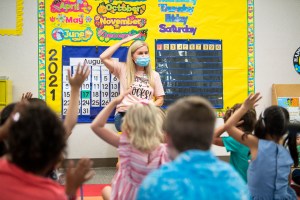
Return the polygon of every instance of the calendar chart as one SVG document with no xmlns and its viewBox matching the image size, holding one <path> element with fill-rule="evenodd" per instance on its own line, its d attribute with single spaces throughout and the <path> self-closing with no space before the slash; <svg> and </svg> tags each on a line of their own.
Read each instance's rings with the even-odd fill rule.
<svg viewBox="0 0 300 200">
<path fill-rule="evenodd" d="M 209 100 L 216 109 L 223 109 L 223 70 L 222 47 L 222 40 L 156 40 L 156 69 L 159 73 L 165 90 L 165 94 L 164 107 L 169 105 L 181 97 L 193 95 L 204 97 Z"/>
<path fill-rule="evenodd" d="M 85 80 L 80 89 L 79 107 L 78 114 L 78 122 L 84 123 L 88 123 L 92 121 L 103 108 L 112 100 L 119 95 L 119 82 L 118 78 L 111 74 L 104 64 L 100 61 L 99 57 L 91 57 L 96 47 L 64 47 L 63 54 L 65 51 L 65 55 L 63 55 L 62 78 L 62 117 L 64 118 L 66 114 L 70 99 L 71 93 L 71 88 L 69 84 L 68 77 L 68 70 L 70 70 L 72 76 L 76 71 L 79 63 L 83 64 L 86 63 L 90 70 L 90 74 L 86 80 Z M 127 50 L 128 49 L 124 47 L 113 55 L 113 59 L 123 62 L 125 61 Z M 114 114 L 113 112 L 108 121 L 113 123 Z M 81 57 L 73 57 L 72 52 L 76 52 Z M 103 47 L 100 51 L 104 51 L 107 47 Z M 80 53 L 81 51 L 85 56 Z M 96 51 L 99 51 L 98 47 Z M 79 50 L 79 54 L 77 51 Z"/>
</svg>

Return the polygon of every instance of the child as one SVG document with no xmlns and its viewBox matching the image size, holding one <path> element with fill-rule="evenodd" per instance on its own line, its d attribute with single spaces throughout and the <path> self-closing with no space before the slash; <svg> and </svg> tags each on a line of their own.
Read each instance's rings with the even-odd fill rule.
<svg viewBox="0 0 300 200">
<path fill-rule="evenodd" d="M 86 66 L 86 62 L 82 67 L 79 62 L 77 68 L 77 69 L 73 75 L 72 77 L 71 74 L 70 70 L 68 70 L 68 78 L 71 88 L 70 96 L 70 100 L 65 119 L 63 123 L 66 131 L 66 140 L 71 134 L 72 130 L 76 124 L 77 123 L 78 109 L 78 104 L 80 92 L 80 88 L 82 84 L 86 79 L 90 73 L 90 69 Z M 32 98 L 32 92 L 28 92 L 22 95 L 22 100 L 26 100 L 30 103 L 37 104 L 44 106 L 46 106 L 46 102 L 38 98 Z M 16 103 L 14 103 L 5 107 L 1 113 L 0 122 L 0 126 L 4 123 L 11 113 Z M 49 177 L 53 179 L 53 180 L 60 181 L 59 176 L 60 176 L 57 170 L 54 169 L 53 171 L 49 172 Z M 5 154 L 6 146 L 4 142 L 4 141 L 0 141 L 0 157 Z"/>
<path fill-rule="evenodd" d="M 68 69 L 68 80 L 70 84 L 71 88 L 70 95 L 70 99 L 69 104 L 67 110 L 66 116 L 63 122 L 64 127 L 66 131 L 66 136 L 65 134 L 66 141 L 71 134 L 73 129 L 77 123 L 79 102 L 80 90 L 80 88 L 85 80 L 86 80 L 90 73 L 90 69 L 86 64 L 85 62 L 83 66 L 82 67 L 80 63 L 78 63 L 77 68 L 75 72 L 72 77 L 70 69 Z M 49 177 L 56 181 L 57 181 L 61 184 L 65 183 L 63 177 L 62 180 L 63 174 L 58 172 L 57 168 L 61 165 L 59 164 L 49 173 Z M 41 100 L 37 98 L 32 98 L 28 100 L 33 103 L 44 103 L 44 101 L 41 102 Z M 63 156 L 62 159 L 63 161 Z"/>
<path fill-rule="evenodd" d="M 68 80 L 71 87 L 70 95 L 70 99 L 67 111 L 66 116 L 63 123 L 66 130 L 66 138 L 67 138 L 71 135 L 72 131 L 72 130 L 77 123 L 78 111 L 78 105 L 80 93 L 80 88 L 85 80 L 86 80 L 90 73 L 90 71 L 89 67 L 88 67 L 85 62 L 81 67 L 81 63 L 78 63 L 75 73 L 74 73 L 72 77 L 70 69 L 68 69 Z M 35 103 L 44 104 L 46 105 L 46 102 L 41 99 L 31 97 L 33 96 L 31 92 L 27 92 L 22 94 L 22 100 L 26 99 L 27 100 L 31 103 L 31 102 Z"/>
<path fill-rule="evenodd" d="M 218 127 L 215 132 L 214 135 L 214 140 L 213 144 L 220 146 L 225 146 L 226 150 L 231 153 L 230 154 L 230 163 L 237 171 L 242 177 L 243 178 L 246 183 L 247 181 L 247 171 L 249 163 L 250 157 L 250 151 L 248 147 L 236 141 L 236 140 L 229 136 L 230 137 L 220 137 L 221 134 L 225 132 L 224 127 L 224 125 Z M 256 113 L 255 109 L 250 109 L 241 119 L 241 124 L 236 127 L 241 130 L 250 134 L 253 132 L 256 120 Z M 229 118 L 237 109 L 241 107 L 241 104 L 235 104 L 233 107 L 227 110 L 224 116 L 224 123 L 227 123 L 226 122 Z"/>
<path fill-rule="evenodd" d="M 0 113 L 0 126 L 2 126 L 11 114 L 16 104 L 17 103 L 12 103 L 10 104 L 9 104 L 2 109 Z M 5 140 L 1 141 L 0 142 L 0 157 L 4 155 L 5 155 L 7 147 Z M 31 100 L 32 98 L 32 93 L 30 92 L 25 93 L 27 94 L 22 94 L 21 100 Z M 45 105 L 45 102 L 39 99 L 38 100 L 43 102 Z"/>
<path fill-rule="evenodd" d="M 122 124 L 122 134 L 120 135 L 104 127 L 109 116 L 114 109 L 130 91 L 127 91 L 116 98 L 105 107 L 98 115 L 92 123 L 91 128 L 98 136 L 108 143 L 118 148 L 120 167 L 112 181 L 112 186 L 104 188 L 102 192 L 103 199 L 113 199 L 122 200 L 135 199 L 137 189 L 145 176 L 153 170 L 158 168 L 159 166 L 168 161 L 168 156 L 166 150 L 166 145 L 161 143 L 163 139 L 163 137 L 160 120 L 162 119 L 160 112 L 154 104 L 143 102 L 137 103 L 131 106 L 127 111 Z"/>
<path fill-rule="evenodd" d="M 292 172 L 292 179 L 295 184 L 300 185 L 300 170 L 299 166 L 300 160 L 300 124 L 298 123 L 292 123 L 288 125 L 288 131 L 289 133 L 284 142 L 285 146 L 291 146 L 298 149 L 295 149 L 291 151 L 291 149 L 288 149 L 292 152 L 297 152 L 297 154 L 292 154 L 293 159 L 299 161 L 293 165 L 295 167 Z"/>
<path fill-rule="evenodd" d="M 19 200 L 39 199 L 50 200 L 54 199 L 59 200 L 67 200 L 67 194 L 70 199 L 75 199 L 77 189 L 84 182 L 92 177 L 90 169 L 92 164 L 90 160 L 86 159 L 81 159 L 75 169 L 68 170 L 67 175 L 66 189 L 65 192 L 59 184 L 46 177 L 48 174 L 59 161 L 61 156 L 65 151 L 66 144 L 65 135 L 65 129 L 62 123 L 58 118 L 56 114 L 45 105 L 33 103 L 20 103 L 16 105 L 12 114 L 0 128 L 0 140 L 7 138 L 8 147 L 7 152 L 5 157 L 0 158 L 0 193 L 2 199 Z"/>
<path fill-rule="evenodd" d="M 192 96 L 183 98 L 178 100 L 167 109 L 167 115 L 164 125 L 164 129 L 166 133 L 169 152 L 171 157 L 176 159 L 172 162 L 164 165 L 147 176 L 144 180 L 138 192 L 137 200 L 181 199 L 195 200 L 202 199 L 224 199 L 239 200 L 248 199 L 248 192 L 246 184 L 234 169 L 229 164 L 217 159 L 210 150 L 212 142 L 215 124 L 216 116 L 215 112 L 210 103 L 201 97 Z"/>
<path fill-rule="evenodd" d="M 288 179 L 293 161 L 289 153 L 281 144 L 283 135 L 285 135 L 287 130 L 287 118 L 282 108 L 278 106 L 270 106 L 261 114 L 255 126 L 254 135 L 246 134 L 235 126 L 246 112 L 250 109 L 254 107 L 261 98 L 259 93 L 255 94 L 252 94 L 247 98 L 239 109 L 229 118 L 225 124 L 225 129 L 228 133 L 228 134 L 241 143 L 249 147 L 250 149 L 252 161 L 249 165 L 248 172 L 248 185 L 252 199 L 297 199 L 297 197 L 294 190 L 290 188 Z M 290 148 L 291 151 L 294 148 Z"/>
</svg>

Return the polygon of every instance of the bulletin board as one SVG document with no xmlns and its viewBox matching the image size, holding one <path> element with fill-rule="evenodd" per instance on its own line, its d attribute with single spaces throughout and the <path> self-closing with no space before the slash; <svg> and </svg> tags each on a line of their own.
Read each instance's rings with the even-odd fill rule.
<svg viewBox="0 0 300 200">
<path fill-rule="evenodd" d="M 219 109 L 223 109 L 223 80 L 222 45 L 222 40 L 167 40 L 156 40 L 156 70 L 160 75 L 165 91 L 164 103 L 164 107 L 167 107 L 175 101 L 183 96 L 194 95 L 205 97 L 207 99 L 211 102 L 214 108 Z"/>
<path fill-rule="evenodd" d="M 64 72 L 67 67 L 71 67 L 72 71 L 77 61 L 84 60 L 88 58 L 95 59 L 109 46 L 129 35 L 133 35 L 142 31 L 148 33 L 137 38 L 146 41 L 149 45 L 149 50 L 152 67 L 160 73 L 166 94 L 165 106 L 180 97 L 194 94 L 203 96 L 209 99 L 217 110 L 218 116 L 222 117 L 225 109 L 238 102 L 242 102 L 254 89 L 254 4 L 253 0 L 230 0 L 226 1 L 216 0 L 133 0 L 38 0 L 38 26 L 39 44 L 38 48 L 39 56 L 39 98 L 43 99 L 58 113 L 64 113 L 64 89 L 65 85 Z M 94 56 L 84 55 L 80 50 L 76 54 L 66 59 L 73 64 L 64 64 L 65 51 L 63 49 L 68 46 L 81 47 L 94 47 Z M 81 92 L 80 103 L 80 114 L 84 119 L 82 111 L 84 107 L 83 103 L 87 98 L 91 103 L 94 97 L 82 97 L 86 93 Z M 98 59 L 99 65 L 89 65 L 92 70 L 100 71 L 105 68 Z M 114 81 L 109 83 L 109 97 L 113 98 L 114 90 L 110 90 Z M 89 110 L 87 115 L 92 120 L 94 111 Z M 89 95 L 97 90 L 89 87 Z M 118 55 L 113 55 L 114 59 L 123 59 Z M 106 105 L 99 105 L 97 112 Z M 172 57 L 178 59 L 174 65 Z M 190 80 L 185 80 L 191 72 Z M 92 74 L 89 78 L 92 87 Z M 124 45 L 125 49 L 130 43 Z M 193 49 L 197 45 L 199 49 Z M 109 77 L 111 81 L 115 77 Z M 87 90 L 81 87 L 81 91 Z"/>
<path fill-rule="evenodd" d="M 290 115 L 290 121 L 299 123 L 300 121 L 300 84 L 273 84 L 272 87 L 272 103 L 273 105 L 277 105 L 283 107 L 287 109 Z"/>
</svg>

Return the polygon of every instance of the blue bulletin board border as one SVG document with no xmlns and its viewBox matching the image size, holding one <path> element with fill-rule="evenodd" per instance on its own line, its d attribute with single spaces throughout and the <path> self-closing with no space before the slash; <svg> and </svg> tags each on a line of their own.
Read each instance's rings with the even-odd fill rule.
<svg viewBox="0 0 300 200">
<path fill-rule="evenodd" d="M 64 66 L 70 66 L 70 59 L 73 58 L 96 58 L 98 59 L 100 54 L 108 48 L 108 46 L 63 46 L 62 49 L 62 70 Z M 84 91 L 82 88 L 80 95 L 80 110 L 78 111 L 81 111 L 78 116 L 78 123 L 90 123 L 104 107 L 100 105 L 97 107 L 93 107 L 91 106 L 92 98 L 92 82 L 89 82 L 90 86 L 88 87 L 90 91 L 88 92 L 86 88 Z M 127 47 L 121 47 L 113 54 L 112 58 L 119 58 L 120 63 L 121 62 L 126 62 L 126 58 L 128 49 Z M 82 105 L 83 100 L 85 100 L 85 102 L 89 102 L 89 106 L 90 112 L 89 110 L 90 115 L 83 115 L 82 107 L 83 103 Z M 112 112 L 108 120 L 108 122 L 114 122 L 114 116 L 115 112 Z M 85 98 L 82 95 L 87 92 L 90 94 L 87 94 Z M 91 77 L 93 76 L 93 71 L 91 70 L 90 78 Z M 109 95 L 111 99 L 111 91 L 109 88 Z M 92 64 L 87 63 L 87 65 L 92 67 Z M 62 112 L 62 117 L 62 118 L 66 117 L 63 114 L 64 112 Z M 101 78 L 99 78 L 99 84 L 101 84 Z M 62 111 L 63 111 L 63 106 L 64 102 L 62 102 Z M 62 91 L 64 91 L 63 87 L 64 87 L 62 83 Z M 101 93 L 101 89 L 99 89 L 99 93 Z M 101 97 L 102 96 L 99 96 L 99 101 Z M 100 62 L 98 66 L 99 68 L 100 66 Z"/>
<path fill-rule="evenodd" d="M 69 46 L 65 45 L 63 46 L 62 55 L 62 64 L 65 65 L 70 65 L 70 58 L 82 57 L 91 58 L 99 58 L 99 55 L 109 47 L 107 46 Z M 128 49 L 127 47 L 121 47 L 111 56 L 114 57 L 118 57 L 120 62 L 126 62 L 126 58 Z"/>
</svg>

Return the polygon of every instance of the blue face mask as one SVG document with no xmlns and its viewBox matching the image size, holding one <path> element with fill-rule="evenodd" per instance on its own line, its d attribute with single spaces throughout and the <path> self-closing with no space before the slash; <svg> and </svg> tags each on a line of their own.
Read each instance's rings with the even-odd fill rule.
<svg viewBox="0 0 300 200">
<path fill-rule="evenodd" d="M 145 57 L 139 56 L 138 58 L 137 56 L 136 62 L 135 60 L 136 65 L 143 67 L 147 67 L 149 64 L 150 60 L 149 56 Z"/>
</svg>

